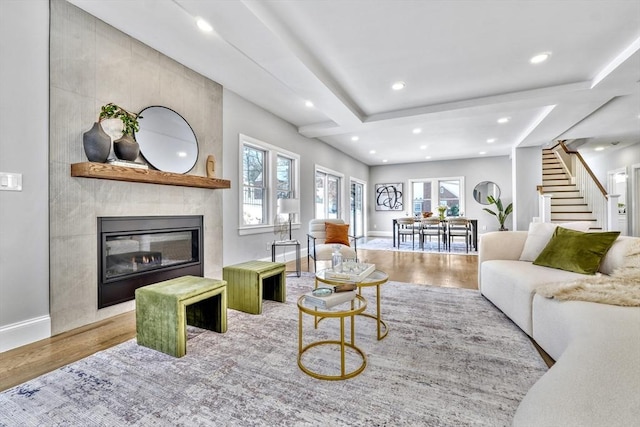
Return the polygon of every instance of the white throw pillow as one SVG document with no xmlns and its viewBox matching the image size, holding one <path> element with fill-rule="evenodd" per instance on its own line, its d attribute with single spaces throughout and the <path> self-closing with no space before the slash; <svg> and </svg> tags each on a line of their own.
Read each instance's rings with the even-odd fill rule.
<svg viewBox="0 0 640 427">
<path fill-rule="evenodd" d="M 542 223 L 530 223 L 528 234 L 523 250 L 519 259 L 522 261 L 528 261 L 533 262 L 547 245 L 551 238 L 557 226 L 573 230 L 586 232 L 589 228 L 589 222 L 579 222 L 555 223 Z"/>
<path fill-rule="evenodd" d="M 635 238 L 626 236 L 619 236 L 604 257 L 600 265 L 599 271 L 605 274 L 610 275 L 617 269 L 623 266 L 626 257 L 633 243 L 639 240 Z"/>
</svg>

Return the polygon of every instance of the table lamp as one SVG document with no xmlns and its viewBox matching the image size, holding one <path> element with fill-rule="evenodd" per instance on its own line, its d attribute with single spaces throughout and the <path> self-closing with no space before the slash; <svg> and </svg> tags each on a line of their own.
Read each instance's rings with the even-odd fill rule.
<svg viewBox="0 0 640 427">
<path fill-rule="evenodd" d="M 291 198 L 282 198 L 278 200 L 278 214 L 288 214 L 289 232 L 289 240 L 292 240 L 292 215 L 299 212 L 299 199 Z"/>
</svg>

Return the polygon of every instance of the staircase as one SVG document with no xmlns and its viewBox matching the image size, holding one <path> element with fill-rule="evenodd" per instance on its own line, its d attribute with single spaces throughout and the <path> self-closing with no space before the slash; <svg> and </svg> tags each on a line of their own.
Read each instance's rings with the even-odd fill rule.
<svg viewBox="0 0 640 427">
<path fill-rule="evenodd" d="M 543 185 L 542 187 L 544 194 L 553 194 L 551 201 L 551 222 L 568 222 L 585 221 L 590 222 L 590 229 L 602 229 L 597 225 L 597 221 L 578 189 L 564 169 L 561 162 L 552 149 L 543 149 L 542 160 L 542 173 Z"/>
</svg>

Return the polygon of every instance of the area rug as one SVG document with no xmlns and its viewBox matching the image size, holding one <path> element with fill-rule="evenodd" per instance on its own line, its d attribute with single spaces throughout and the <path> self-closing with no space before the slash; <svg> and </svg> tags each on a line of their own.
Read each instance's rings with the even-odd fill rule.
<svg viewBox="0 0 640 427">
<path fill-rule="evenodd" d="M 400 252 L 417 252 L 451 254 L 477 255 L 477 252 L 471 247 L 469 248 L 469 252 L 467 252 L 465 242 L 456 241 L 452 242 L 451 249 L 450 251 L 444 248 L 441 241 L 440 249 L 438 246 L 438 240 L 426 241 L 423 249 L 420 246 L 417 239 L 414 246 L 412 246 L 411 240 L 403 241 L 399 246 L 393 247 L 393 238 L 376 238 L 362 243 L 358 242 L 357 247 L 359 249 L 374 250 L 384 250 Z"/>
<path fill-rule="evenodd" d="M 190 328 L 186 357 L 176 358 L 137 345 L 135 339 L 101 352 L 15 387 L 0 394 L 0 426 L 312 426 L 509 426 L 518 404 L 528 390 L 548 369 L 526 336 L 508 319 L 476 291 L 391 282 L 382 286 L 382 313 L 390 329 L 388 336 L 380 342 L 375 337 L 375 320 L 356 316 L 356 343 L 366 354 L 369 363 L 360 375 L 345 381 L 317 380 L 303 373 L 297 365 L 298 337 L 298 297 L 313 287 L 313 277 L 306 273 L 300 278 L 287 278 L 287 303 L 264 301 L 262 315 L 252 315 L 232 310 L 228 310 L 228 331 L 223 334 Z M 335 319 L 324 319 L 314 331 L 312 318 L 308 315 L 303 321 L 305 339 L 336 338 L 339 327 Z M 340 361 L 336 346 L 316 347 L 306 362 L 331 365 Z M 374 288 L 369 288 L 363 293 L 373 308 Z"/>
</svg>

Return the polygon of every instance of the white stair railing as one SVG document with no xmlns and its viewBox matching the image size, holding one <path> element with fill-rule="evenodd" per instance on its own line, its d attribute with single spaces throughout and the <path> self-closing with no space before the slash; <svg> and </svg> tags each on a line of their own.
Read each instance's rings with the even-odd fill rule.
<svg viewBox="0 0 640 427">
<path fill-rule="evenodd" d="M 539 189 L 539 217 L 541 222 L 551 222 L 551 200 L 554 194 L 545 194 L 541 193 L 541 189 Z"/>
<path fill-rule="evenodd" d="M 617 196 L 610 196 L 595 176 L 582 157 L 579 152 L 569 150 L 561 140 L 558 145 L 553 150 L 558 152 L 558 156 L 566 158 L 569 154 L 571 161 L 570 167 L 567 167 L 570 171 L 572 183 L 574 183 L 579 194 L 584 200 L 593 215 L 596 223 L 591 226 L 607 231 L 617 230 L 618 226 L 613 212 L 617 212 Z"/>
</svg>

